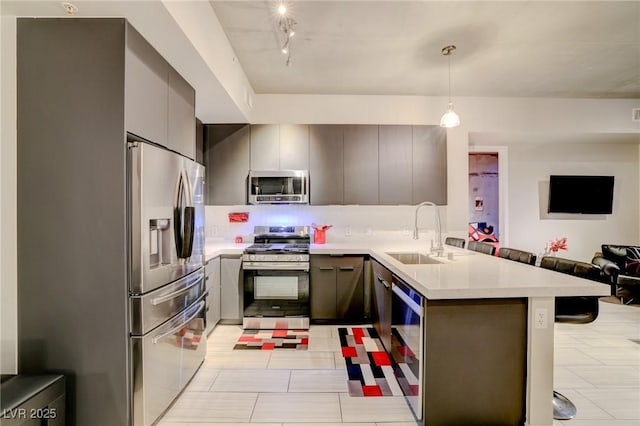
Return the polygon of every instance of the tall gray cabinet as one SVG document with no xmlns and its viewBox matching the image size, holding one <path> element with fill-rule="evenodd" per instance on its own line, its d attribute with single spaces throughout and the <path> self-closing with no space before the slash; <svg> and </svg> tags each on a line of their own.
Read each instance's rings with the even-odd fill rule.
<svg viewBox="0 0 640 426">
<path fill-rule="evenodd" d="M 193 159 L 195 140 L 194 91 L 124 19 L 20 18 L 17 22 L 17 183 L 18 244 L 18 373 L 61 373 L 67 377 L 67 425 L 132 425 L 129 352 L 127 235 L 126 150 L 126 131 L 167 146 Z"/>
</svg>

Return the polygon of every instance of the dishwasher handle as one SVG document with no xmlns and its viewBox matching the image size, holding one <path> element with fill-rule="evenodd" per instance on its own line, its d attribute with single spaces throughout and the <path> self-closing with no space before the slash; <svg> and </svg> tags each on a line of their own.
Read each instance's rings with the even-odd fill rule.
<svg viewBox="0 0 640 426">
<path fill-rule="evenodd" d="M 396 285 L 392 285 L 392 292 L 404 302 L 414 313 L 420 317 L 422 317 L 422 310 L 420 305 L 408 295 L 399 287 Z"/>
</svg>

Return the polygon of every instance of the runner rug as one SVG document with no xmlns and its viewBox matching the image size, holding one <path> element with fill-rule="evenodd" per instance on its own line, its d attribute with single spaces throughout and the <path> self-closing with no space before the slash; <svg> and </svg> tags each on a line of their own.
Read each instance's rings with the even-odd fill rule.
<svg viewBox="0 0 640 426">
<path fill-rule="evenodd" d="M 295 330 L 277 329 L 275 330 L 244 330 L 233 349 L 269 350 L 280 349 L 286 349 L 307 350 L 308 346 L 309 334 L 308 330 Z"/>
<path fill-rule="evenodd" d="M 350 396 L 389 396 L 418 395 L 418 383 L 417 374 L 418 362 L 414 354 L 404 342 L 397 330 L 393 329 L 391 343 L 391 357 L 387 354 L 375 328 L 353 327 L 351 328 L 338 328 L 342 352 L 348 372 L 348 388 Z"/>
</svg>

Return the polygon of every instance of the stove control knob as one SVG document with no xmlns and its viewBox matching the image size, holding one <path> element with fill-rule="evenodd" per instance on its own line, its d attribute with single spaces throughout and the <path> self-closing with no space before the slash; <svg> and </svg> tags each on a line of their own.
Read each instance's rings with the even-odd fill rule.
<svg viewBox="0 0 640 426">
<path fill-rule="evenodd" d="M 250 258 L 248 259 L 252 261 L 255 260 L 256 256 L 254 255 L 249 255 L 248 257 Z"/>
</svg>

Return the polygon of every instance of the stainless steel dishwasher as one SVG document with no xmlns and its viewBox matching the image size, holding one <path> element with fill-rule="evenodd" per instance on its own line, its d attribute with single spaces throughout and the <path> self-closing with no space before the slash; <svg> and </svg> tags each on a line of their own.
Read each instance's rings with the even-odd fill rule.
<svg viewBox="0 0 640 426">
<path fill-rule="evenodd" d="M 423 420 L 422 408 L 424 381 L 423 363 L 425 338 L 424 333 L 424 297 L 418 293 L 399 278 L 393 275 L 392 284 L 392 318 L 391 341 L 391 355 L 393 359 L 394 370 L 403 393 L 417 420 Z"/>
</svg>

